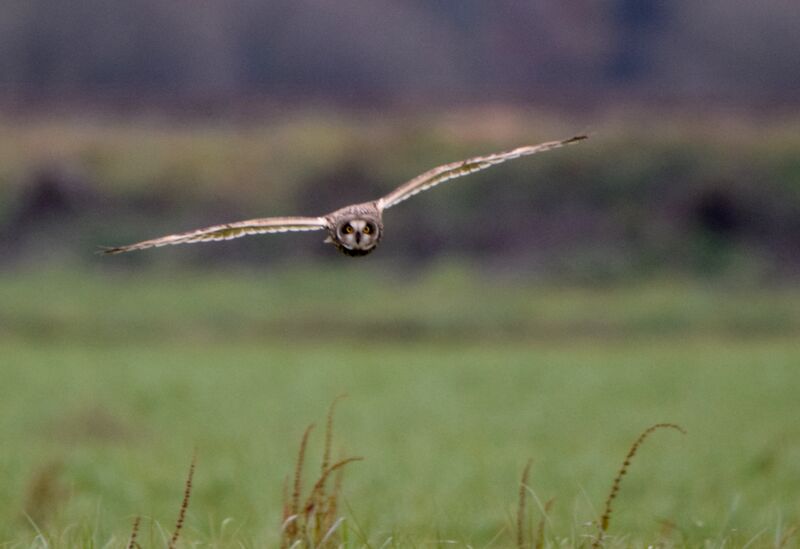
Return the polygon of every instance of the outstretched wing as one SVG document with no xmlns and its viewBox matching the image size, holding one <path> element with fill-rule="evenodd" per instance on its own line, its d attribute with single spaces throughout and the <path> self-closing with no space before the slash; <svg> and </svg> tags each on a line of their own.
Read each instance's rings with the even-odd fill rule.
<svg viewBox="0 0 800 549">
<path fill-rule="evenodd" d="M 469 159 L 440 166 L 426 172 L 405 183 L 378 201 L 378 208 L 387 209 L 419 193 L 451 179 L 470 174 L 518 157 L 535 154 L 587 139 L 587 135 L 580 135 L 566 140 L 549 142 L 536 145 L 520 147 L 511 151 L 493 154 Z"/>
<path fill-rule="evenodd" d="M 281 233 L 286 232 L 319 230 L 327 228 L 327 223 L 324 217 L 275 217 L 250 220 L 214 226 L 178 234 L 170 235 L 125 246 L 108 248 L 102 251 L 107 254 L 114 254 L 168 245 L 213 241 L 228 240 L 254 234 Z"/>
</svg>

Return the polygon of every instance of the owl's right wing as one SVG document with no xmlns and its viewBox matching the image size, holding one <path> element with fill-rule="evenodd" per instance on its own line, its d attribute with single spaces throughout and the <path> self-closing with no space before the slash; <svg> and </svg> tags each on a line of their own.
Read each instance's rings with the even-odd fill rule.
<svg viewBox="0 0 800 549">
<path fill-rule="evenodd" d="M 449 180 L 476 172 L 509 160 L 557 148 L 587 139 L 587 135 L 579 135 L 566 140 L 547 142 L 536 145 L 525 146 L 509 151 L 477 157 L 436 167 L 403 184 L 387 195 L 377 201 L 378 207 L 383 210 L 391 207 L 419 193 Z"/>
<path fill-rule="evenodd" d="M 113 247 L 102 250 L 106 254 L 115 254 L 161 246 L 190 243 L 216 241 L 233 239 L 248 235 L 261 234 L 319 230 L 327 228 L 328 224 L 324 217 L 274 217 L 250 220 L 208 227 L 192 231 L 170 235 L 125 246 Z"/>
</svg>

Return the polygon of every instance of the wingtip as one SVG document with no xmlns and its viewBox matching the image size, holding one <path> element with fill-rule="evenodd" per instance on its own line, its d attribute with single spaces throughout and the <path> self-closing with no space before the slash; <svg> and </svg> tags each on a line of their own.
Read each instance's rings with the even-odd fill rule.
<svg viewBox="0 0 800 549">
<path fill-rule="evenodd" d="M 564 144 L 568 144 L 588 139 L 589 135 L 585 134 L 581 134 L 568 139 L 563 142 Z"/>
<path fill-rule="evenodd" d="M 111 247 L 101 246 L 95 253 L 98 255 L 114 255 L 119 254 L 125 251 L 122 247 Z"/>
</svg>

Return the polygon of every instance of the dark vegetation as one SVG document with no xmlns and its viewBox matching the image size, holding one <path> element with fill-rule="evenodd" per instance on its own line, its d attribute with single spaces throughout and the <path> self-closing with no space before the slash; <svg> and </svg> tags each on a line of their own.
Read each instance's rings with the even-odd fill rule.
<svg viewBox="0 0 800 549">
<path fill-rule="evenodd" d="M 512 162 L 437 188 L 387 212 L 387 234 L 376 257 L 414 264 L 444 257 L 479 258 L 482 264 L 547 276 L 604 279 L 678 272 L 711 276 L 732 273 L 749 280 L 792 278 L 800 274 L 800 143 L 792 126 L 751 127 L 727 118 L 712 118 L 704 125 L 671 122 L 661 133 L 630 126 L 609 126 L 579 146 Z M 0 266 L 45 259 L 111 262 L 92 254 L 100 245 L 116 245 L 211 224 L 268 215 L 319 214 L 347 203 L 378 197 L 403 181 L 435 165 L 469 156 L 569 134 L 564 125 L 542 124 L 535 114 L 489 111 L 466 111 L 427 120 L 321 116 L 269 122 L 258 126 L 193 125 L 53 124 L 22 126 L 7 121 L 8 139 L 0 140 L 0 154 L 9 159 L 0 174 Z M 193 265 L 270 264 L 301 258 L 342 262 L 316 233 L 265 237 L 152 251 L 113 259 L 115 265 L 135 266 L 175 260 Z"/>
</svg>

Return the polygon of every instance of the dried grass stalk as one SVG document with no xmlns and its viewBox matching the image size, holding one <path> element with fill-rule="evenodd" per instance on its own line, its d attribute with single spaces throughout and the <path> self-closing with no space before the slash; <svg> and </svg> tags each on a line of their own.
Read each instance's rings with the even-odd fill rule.
<svg viewBox="0 0 800 549">
<path fill-rule="evenodd" d="M 136 540 L 137 538 L 140 525 L 141 521 L 141 517 L 137 516 L 134 520 L 131 532 L 127 546 L 127 549 L 134 549 L 140 546 L 139 545 Z"/>
<path fill-rule="evenodd" d="M 518 549 L 524 549 L 526 545 L 525 534 L 525 517 L 527 497 L 527 493 L 530 470 L 532 466 L 532 459 L 529 459 L 524 468 L 521 479 L 519 491 L 519 496 L 517 512 L 517 545 Z"/>
<path fill-rule="evenodd" d="M 186 513 L 188 509 L 193 483 L 193 478 L 196 462 L 196 454 L 192 459 L 185 485 L 183 498 L 173 534 L 168 545 L 168 549 L 175 549 L 182 529 L 185 522 Z"/>
<path fill-rule="evenodd" d="M 659 429 L 674 429 L 685 435 L 686 431 L 683 428 L 675 424 L 667 423 L 659 423 L 652 426 L 643 431 L 630 447 L 622 466 L 615 477 L 610 491 L 606 499 L 603 513 L 600 519 L 599 525 L 600 529 L 597 537 L 592 544 L 593 548 L 599 547 L 605 534 L 608 529 L 612 512 L 612 505 L 619 492 L 621 482 L 627 471 L 632 459 L 635 455 L 643 442 L 650 434 Z"/>
</svg>

